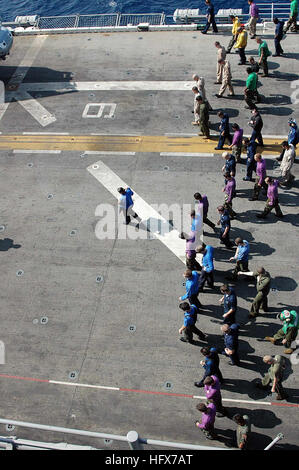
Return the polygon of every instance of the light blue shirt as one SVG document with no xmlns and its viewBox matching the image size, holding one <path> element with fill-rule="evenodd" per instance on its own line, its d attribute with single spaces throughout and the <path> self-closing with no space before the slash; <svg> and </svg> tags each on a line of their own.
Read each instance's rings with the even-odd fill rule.
<svg viewBox="0 0 299 470">
<path fill-rule="evenodd" d="M 202 259 L 202 265 L 205 269 L 206 272 L 211 272 L 214 270 L 213 257 L 214 253 L 214 249 L 212 246 L 208 245 L 207 244 L 205 252 Z"/>
<path fill-rule="evenodd" d="M 182 299 L 180 300 L 185 300 L 193 295 L 197 295 L 198 294 L 199 286 L 199 275 L 196 271 L 192 271 L 192 278 L 190 279 L 186 279 L 186 286 L 185 284 L 186 290 L 186 294 L 180 298 Z"/>
<path fill-rule="evenodd" d="M 192 221 L 191 230 L 192 232 L 196 232 L 200 229 L 201 225 L 201 217 L 198 213 L 193 219 L 192 217 Z"/>
<path fill-rule="evenodd" d="M 245 240 L 243 240 L 244 244 L 245 245 L 240 245 L 238 248 L 237 260 L 248 261 L 249 253 L 249 243 Z"/>
</svg>

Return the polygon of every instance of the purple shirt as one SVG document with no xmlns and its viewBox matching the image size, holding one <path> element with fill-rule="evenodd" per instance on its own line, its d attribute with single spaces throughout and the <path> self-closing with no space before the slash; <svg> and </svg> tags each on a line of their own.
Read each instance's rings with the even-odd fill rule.
<svg viewBox="0 0 299 470">
<path fill-rule="evenodd" d="M 257 17 L 259 17 L 259 11 L 258 6 L 254 3 L 253 2 L 250 6 L 250 8 L 249 13 L 251 17 L 259 18 Z"/>
<path fill-rule="evenodd" d="M 203 217 L 206 217 L 208 213 L 209 204 L 208 199 L 206 195 L 203 195 L 202 197 L 202 201 L 199 202 L 198 207 L 197 213 L 199 214 L 202 212 L 200 212 L 202 209 Z"/>
<path fill-rule="evenodd" d="M 192 232 L 192 231 L 188 234 L 188 238 L 186 241 L 186 254 L 189 258 L 190 257 L 196 253 L 195 250 L 196 232 Z"/>
<path fill-rule="evenodd" d="M 242 145 L 243 129 L 240 129 L 235 131 L 232 142 L 232 145 L 240 146 Z"/>
<path fill-rule="evenodd" d="M 213 399 L 219 400 L 221 396 L 220 387 L 220 383 L 218 378 L 214 375 L 210 376 L 213 378 L 214 382 L 212 385 L 205 385 L 204 387 L 206 395 L 206 397 L 208 400 Z"/>
<path fill-rule="evenodd" d="M 274 205 L 275 201 L 278 197 L 278 184 L 279 184 L 278 180 L 274 180 L 274 182 L 273 183 L 268 185 L 267 197 L 269 200 L 270 205 Z"/>
<path fill-rule="evenodd" d="M 235 178 L 233 177 L 232 176 L 230 181 L 227 181 L 227 183 L 225 187 L 225 193 L 227 194 L 228 198 L 227 197 L 227 202 L 231 202 L 235 192 L 236 183 L 235 182 Z"/>
<path fill-rule="evenodd" d="M 258 184 L 261 185 L 266 177 L 266 163 L 264 159 L 261 159 L 261 161 L 258 161 L 257 164 L 256 170 L 256 174 L 259 178 Z"/>
<path fill-rule="evenodd" d="M 207 407 L 209 411 L 208 413 L 202 413 L 202 417 L 201 422 L 198 426 L 200 429 L 204 429 L 208 430 L 212 428 L 214 426 L 216 411 L 216 406 L 212 403 L 210 403 Z"/>
</svg>

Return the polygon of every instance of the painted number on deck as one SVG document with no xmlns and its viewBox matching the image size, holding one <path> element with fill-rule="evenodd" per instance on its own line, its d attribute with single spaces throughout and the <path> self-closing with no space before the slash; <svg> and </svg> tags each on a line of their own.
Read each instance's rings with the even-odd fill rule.
<svg viewBox="0 0 299 470">
<path fill-rule="evenodd" d="M 85 118 L 102 118 L 109 119 L 113 118 L 115 113 L 116 107 L 117 105 L 114 103 L 88 103 L 84 109 L 82 117 Z M 98 112 L 95 114 L 90 114 L 90 108 L 94 107 L 92 108 L 98 108 Z M 107 108 L 105 112 L 104 114 L 105 107 L 106 108 Z"/>
</svg>

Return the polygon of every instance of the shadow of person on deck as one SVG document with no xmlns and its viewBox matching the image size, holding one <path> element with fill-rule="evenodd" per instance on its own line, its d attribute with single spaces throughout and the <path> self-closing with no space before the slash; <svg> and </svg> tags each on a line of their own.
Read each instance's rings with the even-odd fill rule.
<svg viewBox="0 0 299 470">
<path fill-rule="evenodd" d="M 0 240 L 0 251 L 7 251 L 11 248 L 17 249 L 21 247 L 21 245 L 19 244 L 14 244 L 13 240 L 8 238 L 4 238 L 6 239 Z"/>
</svg>

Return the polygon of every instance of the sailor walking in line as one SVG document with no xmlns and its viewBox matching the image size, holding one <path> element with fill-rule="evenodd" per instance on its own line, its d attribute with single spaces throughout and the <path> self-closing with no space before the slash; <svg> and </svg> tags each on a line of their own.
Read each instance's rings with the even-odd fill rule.
<svg viewBox="0 0 299 470">
<path fill-rule="evenodd" d="M 137 230 L 142 219 L 138 216 L 138 214 L 134 212 L 133 207 L 134 203 L 133 202 L 132 197 L 134 193 L 129 187 L 125 189 L 121 187 L 117 189 L 119 190 L 118 191 L 121 195 L 119 201 L 119 206 L 120 212 L 124 214 L 125 220 L 125 224 L 128 225 L 131 221 L 131 217 L 135 218 L 138 222 L 136 225 Z"/>
</svg>

